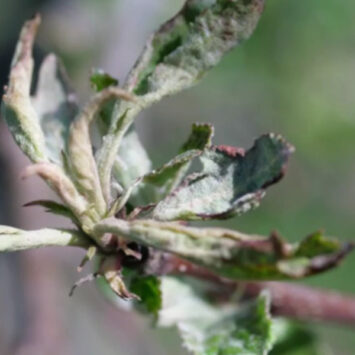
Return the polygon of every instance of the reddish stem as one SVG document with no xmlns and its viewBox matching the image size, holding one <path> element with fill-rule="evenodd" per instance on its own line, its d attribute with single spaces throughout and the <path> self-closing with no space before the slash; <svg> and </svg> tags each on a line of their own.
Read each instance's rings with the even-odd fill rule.
<svg viewBox="0 0 355 355">
<path fill-rule="evenodd" d="M 256 297 L 261 291 L 266 289 L 270 292 L 272 301 L 272 314 L 304 321 L 315 321 L 330 322 L 348 325 L 355 326 L 355 297 L 344 295 L 337 292 L 333 292 L 285 282 L 251 282 L 233 281 L 222 278 L 215 274 L 203 268 L 186 261 L 173 256 L 165 256 L 162 270 L 167 274 L 183 274 L 223 285 L 223 292 L 234 293 L 239 287 L 243 292 L 243 297 Z"/>
</svg>

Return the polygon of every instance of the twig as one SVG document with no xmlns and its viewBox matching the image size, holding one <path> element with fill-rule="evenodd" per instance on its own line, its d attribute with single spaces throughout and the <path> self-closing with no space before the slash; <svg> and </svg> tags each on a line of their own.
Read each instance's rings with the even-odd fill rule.
<svg viewBox="0 0 355 355">
<path fill-rule="evenodd" d="M 159 266 L 164 274 L 186 275 L 216 283 L 222 286 L 222 291 L 229 295 L 233 293 L 238 289 L 243 290 L 243 296 L 247 298 L 257 296 L 261 291 L 266 289 L 270 292 L 272 301 L 272 313 L 277 316 L 281 316 L 295 319 L 303 321 L 320 321 L 355 326 L 355 297 L 338 293 L 290 283 L 286 282 L 246 282 L 240 281 L 236 282 L 222 278 L 203 268 L 186 261 L 173 256 L 164 256 L 163 262 Z"/>
</svg>

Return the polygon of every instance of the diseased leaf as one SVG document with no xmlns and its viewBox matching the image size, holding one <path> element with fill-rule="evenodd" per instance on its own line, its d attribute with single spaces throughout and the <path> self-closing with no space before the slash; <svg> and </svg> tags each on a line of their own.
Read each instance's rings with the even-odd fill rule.
<svg viewBox="0 0 355 355">
<path fill-rule="evenodd" d="M 59 203 L 55 201 L 47 200 L 37 200 L 25 204 L 24 207 L 36 206 L 40 206 L 45 208 L 47 212 L 65 217 L 70 219 L 74 222 L 73 223 L 79 226 L 80 224 L 79 220 L 76 217 L 70 209 L 64 205 Z"/>
<path fill-rule="evenodd" d="M 111 76 L 103 71 L 99 69 L 95 69 L 97 70 L 94 70 L 90 77 L 90 81 L 92 86 L 96 92 L 99 92 L 111 86 L 118 86 L 119 83 L 117 79 Z"/>
<path fill-rule="evenodd" d="M 146 175 L 143 180 L 143 183 L 147 185 L 146 188 L 151 190 L 154 188 L 155 199 L 154 199 L 148 203 L 153 203 L 158 201 L 165 197 L 169 193 L 180 184 L 186 173 L 193 159 L 201 155 L 206 148 L 210 147 L 213 134 L 213 127 L 208 124 L 194 124 L 192 127 L 192 131 L 188 139 L 180 149 L 179 151 L 179 155 L 159 169 L 152 172 Z"/>
<path fill-rule="evenodd" d="M 213 228 L 201 228 L 187 227 L 177 223 L 160 222 L 152 220 L 140 220 L 126 221 L 113 218 L 109 218 L 98 223 L 95 227 L 94 232 L 98 238 L 106 233 L 112 233 L 151 247 L 175 254 L 194 263 L 202 266 L 221 276 L 232 279 L 267 280 L 275 280 L 298 279 L 322 272 L 338 265 L 341 260 L 353 249 L 353 244 L 340 242 L 333 239 L 323 237 L 319 232 L 312 235 L 299 244 L 288 244 L 274 232 L 269 238 L 253 235 L 248 235 L 227 229 Z M 310 258 L 309 251 L 303 247 L 311 242 L 313 251 Z"/>
<path fill-rule="evenodd" d="M 105 258 L 100 266 L 99 272 L 98 273 L 103 276 L 111 288 L 117 295 L 123 299 L 138 299 L 138 296 L 128 291 L 125 283 L 122 278 L 122 267 L 117 256 L 113 255 L 113 256 Z"/>
<path fill-rule="evenodd" d="M 264 195 L 264 189 L 276 182 L 283 176 L 289 156 L 293 151 L 293 147 L 280 137 L 272 134 L 262 136 L 256 140 L 253 147 L 242 155 L 240 149 L 229 147 L 216 147 L 207 151 L 200 157 L 203 165 L 201 172 L 187 177 L 185 181 L 168 196 L 157 205 L 152 214 L 154 219 L 166 221 L 173 220 L 190 220 L 220 218 L 227 218 L 235 214 L 241 214 L 258 205 L 260 200 Z"/>
<path fill-rule="evenodd" d="M 69 83 L 67 75 L 63 66 L 56 56 L 52 54 L 47 56 L 41 65 L 36 93 L 32 100 L 33 105 L 39 117 L 41 127 L 45 137 L 46 153 L 51 161 L 59 165 L 63 165 L 62 158 L 62 153 L 66 148 L 66 144 L 69 133 L 69 127 L 74 118 L 77 114 L 78 108 L 75 95 Z"/>
<path fill-rule="evenodd" d="M 192 85 L 209 69 L 218 64 L 223 55 L 251 35 L 258 21 L 263 9 L 264 0 L 248 0 L 244 1 L 234 0 L 187 0 L 182 10 L 173 18 L 165 23 L 149 40 L 140 58 L 132 71 L 128 80 L 129 90 L 133 90 L 138 95 L 152 94 L 155 101 L 163 96 L 174 93 Z"/>
<path fill-rule="evenodd" d="M 128 189 L 138 178 L 148 173 L 152 170 L 152 164 L 146 151 L 140 141 L 136 131 L 132 128 L 123 138 L 120 148 L 113 167 L 113 177 L 124 189 Z M 144 203 L 146 198 L 139 196 L 140 192 L 140 187 L 132 191 L 132 197 L 137 204 Z"/>
<path fill-rule="evenodd" d="M 145 150 L 140 141 L 136 132 L 133 127 L 122 139 L 122 143 L 113 167 L 113 177 L 120 194 L 122 189 L 129 189 L 137 178 L 147 173 L 151 170 L 151 163 Z M 109 128 L 117 99 L 115 98 L 102 105 L 99 115 L 98 126 L 102 136 L 106 134 Z M 92 75 L 90 79 L 95 91 L 99 92 L 111 86 L 118 85 L 118 80 L 103 72 L 104 71 L 97 70 Z M 137 193 L 133 190 L 133 196 Z"/>
<path fill-rule="evenodd" d="M 40 126 L 39 118 L 32 104 L 30 96 L 30 91 L 34 64 L 32 54 L 33 46 L 35 38 L 40 22 L 40 18 L 38 14 L 31 20 L 26 22 L 23 27 L 20 36 L 12 62 L 8 86 L 3 97 L 2 108 L 2 115 L 5 119 L 16 142 L 21 149 L 33 162 L 37 163 L 47 161 L 47 157 L 45 151 L 45 141 L 43 133 Z"/>
<path fill-rule="evenodd" d="M 124 85 L 125 89 L 129 92 L 134 92 L 139 98 L 139 105 L 122 102 L 116 104 L 110 122 L 110 127 L 97 154 L 97 158 L 101 180 L 104 186 L 108 186 L 117 153 L 122 143 L 123 137 L 139 112 L 167 95 L 176 93 L 196 83 L 206 71 L 217 64 L 224 54 L 251 35 L 263 10 L 264 0 L 187 0 L 182 10 L 173 18 L 164 24 L 150 39 Z"/>
<path fill-rule="evenodd" d="M 120 88 L 113 87 L 109 87 L 94 96 L 88 104 L 76 118 L 71 125 L 68 146 L 68 150 L 70 161 L 71 172 L 75 178 L 77 186 L 80 191 L 94 207 L 99 215 L 103 216 L 107 210 L 106 202 L 110 201 L 110 191 L 103 191 L 101 185 L 93 152 L 90 134 L 90 126 L 94 119 L 104 105 L 110 100 L 114 98 L 120 98 L 124 100 L 133 100 L 132 96 L 128 94 Z"/>
<path fill-rule="evenodd" d="M 159 326 L 177 326 L 182 337 L 184 346 L 194 355 L 227 355 L 232 354 L 255 355 L 266 355 L 273 345 L 272 328 L 272 323 L 269 311 L 269 302 L 267 294 L 263 294 L 256 300 L 242 305 L 214 306 L 210 304 L 194 292 L 190 286 L 175 279 L 166 277 L 162 279 L 163 307 L 159 314 Z"/>
<path fill-rule="evenodd" d="M 161 308 L 162 302 L 162 297 L 160 287 L 160 281 L 157 277 L 153 276 L 139 276 L 132 279 L 130 286 L 130 291 L 137 295 L 140 299 L 141 304 L 145 307 L 147 311 L 157 316 L 158 312 Z"/>
<path fill-rule="evenodd" d="M 72 246 L 76 247 L 87 248 L 90 246 L 90 242 L 86 236 L 81 232 L 76 230 L 62 229 L 54 229 L 46 228 L 38 230 L 27 231 L 7 226 L 0 226 L 0 252 L 13 252 L 43 247 L 58 246 Z"/>
<path fill-rule="evenodd" d="M 80 195 L 72 181 L 70 179 L 63 171 L 60 167 L 51 163 L 42 163 L 38 164 L 34 164 L 26 168 L 22 177 L 26 178 L 33 175 L 38 175 L 50 184 L 50 185 L 57 194 L 71 210 L 80 221 L 81 221 L 81 225 L 85 224 L 84 220 L 86 219 L 89 207 L 86 200 Z M 90 224 L 93 222 L 91 220 Z"/>
</svg>

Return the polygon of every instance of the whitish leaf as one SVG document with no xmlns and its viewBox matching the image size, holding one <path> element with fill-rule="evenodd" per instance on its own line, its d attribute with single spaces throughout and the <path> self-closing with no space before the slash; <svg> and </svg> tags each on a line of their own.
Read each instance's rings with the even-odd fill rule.
<svg viewBox="0 0 355 355">
<path fill-rule="evenodd" d="M 145 186 L 140 193 L 153 197 L 146 203 L 155 203 L 163 198 L 181 183 L 193 159 L 201 155 L 206 148 L 210 147 L 213 134 L 213 127 L 208 124 L 194 124 L 192 127 L 192 131 L 188 139 L 180 149 L 179 151 L 179 155 L 160 168 L 144 176 L 142 181 Z"/>
<path fill-rule="evenodd" d="M 147 173 L 151 170 L 151 162 L 146 151 L 142 145 L 136 132 L 133 126 L 128 133 L 123 136 L 121 145 L 113 166 L 113 179 L 118 191 L 117 191 L 120 195 L 122 189 L 130 189 L 137 179 Z M 98 127 L 101 135 L 104 136 L 107 132 L 109 128 L 115 105 L 118 99 L 114 99 L 104 104 L 99 113 Z M 103 71 L 97 70 L 92 75 L 90 79 L 95 90 L 99 92 L 111 86 L 117 85 L 118 81 Z M 136 195 L 138 191 L 132 191 L 132 198 Z"/>
<path fill-rule="evenodd" d="M 40 23 L 40 18 L 37 14 L 32 20 L 26 22 L 22 29 L 11 66 L 11 68 L 8 86 L 3 97 L 2 109 L 2 113 L 17 144 L 22 150 L 35 163 L 46 161 L 47 157 L 45 151 L 45 140 L 40 125 L 38 116 L 32 104 L 30 96 L 30 91 L 34 64 L 32 54 L 33 46 L 38 27 Z"/>
<path fill-rule="evenodd" d="M 166 95 L 175 93 L 192 85 L 209 69 L 217 64 L 224 54 L 252 34 L 263 10 L 264 0 L 187 0 L 182 10 L 173 18 L 167 22 L 150 38 L 140 58 L 131 72 L 124 86 L 128 92 L 133 92 L 139 97 L 138 104 L 134 104 L 122 102 L 117 103 L 113 112 L 109 130 L 97 155 L 100 176 L 103 186 L 108 186 L 117 152 L 121 146 L 123 137 L 139 112 Z"/>
<path fill-rule="evenodd" d="M 124 189 L 128 189 L 138 178 L 148 173 L 152 170 L 152 164 L 146 151 L 140 141 L 136 131 L 132 128 L 124 137 L 121 143 L 120 148 L 113 167 L 113 177 Z M 135 201 L 137 203 L 142 203 L 145 199 L 137 196 L 140 191 L 139 187 L 131 193 L 133 198 L 137 197 Z"/>
<path fill-rule="evenodd" d="M 253 235 L 248 235 L 227 229 L 213 228 L 201 228 L 187 227 L 178 223 L 166 222 L 159 222 L 152 220 L 143 220 L 126 221 L 113 218 L 109 218 L 96 225 L 94 231 L 97 238 L 106 233 L 112 233 L 151 247 L 175 254 L 194 263 L 204 267 L 219 275 L 232 279 L 275 280 L 297 279 L 322 272 L 338 265 L 341 260 L 353 249 L 353 245 L 325 237 L 320 233 L 314 233 L 299 244 L 288 244 L 274 232 L 269 238 Z"/>
<path fill-rule="evenodd" d="M 182 337 L 184 346 L 194 355 L 225 355 L 232 354 L 255 355 L 267 355 L 273 344 L 272 323 L 269 311 L 269 302 L 267 294 L 263 294 L 254 301 L 240 305 L 232 305 L 228 307 L 218 306 L 213 306 L 198 295 L 194 291 L 189 285 L 172 278 L 162 278 L 163 307 L 159 314 L 159 326 L 171 326 L 176 325 Z"/>
<path fill-rule="evenodd" d="M 103 106 L 109 101 L 114 98 L 120 98 L 126 100 L 133 100 L 132 96 L 123 91 L 122 89 L 114 87 L 109 87 L 94 96 L 88 104 L 77 117 L 71 125 L 69 139 L 68 148 L 71 170 L 75 178 L 79 190 L 94 207 L 99 215 L 103 216 L 107 210 L 106 202 L 108 202 L 110 197 L 110 192 L 102 190 L 93 151 L 90 134 L 90 126 Z"/>
<path fill-rule="evenodd" d="M 57 164 L 62 164 L 62 153 L 65 149 L 69 133 L 69 126 L 78 112 L 78 108 L 75 95 L 69 83 L 67 75 L 63 66 L 55 55 L 51 54 L 45 58 L 40 69 L 38 83 L 35 96 L 32 101 L 34 107 L 38 115 L 43 133 L 44 132 L 47 155 L 51 161 Z"/>
<path fill-rule="evenodd" d="M 258 21 L 263 9 L 264 0 L 187 0 L 182 10 L 173 18 L 164 24 L 149 40 L 140 58 L 132 71 L 128 80 L 128 87 L 138 95 L 150 94 L 150 100 L 157 100 L 165 95 L 174 93 L 192 85 L 209 69 L 218 64 L 223 55 L 251 35 Z"/>
<path fill-rule="evenodd" d="M 0 252 L 11 252 L 36 248 L 50 246 L 74 246 L 86 248 L 91 244 L 88 238 L 79 231 L 59 229 L 48 229 L 50 228 L 30 231 L 26 231 L 11 227 L 5 226 L 0 226 Z"/>
<path fill-rule="evenodd" d="M 87 215 L 89 207 L 87 201 L 80 195 L 72 181 L 70 179 L 63 171 L 60 167 L 51 163 L 42 163 L 38 164 L 34 164 L 26 168 L 23 175 L 23 179 L 33 175 L 38 175 L 46 181 L 48 182 L 51 187 L 55 190 L 58 195 L 63 201 L 71 210 L 79 220 L 83 223 L 85 218 L 88 217 Z"/>
<path fill-rule="evenodd" d="M 264 190 L 269 186 L 280 180 L 284 173 L 289 156 L 294 149 L 278 135 L 270 134 L 262 136 L 255 141 L 254 146 L 243 155 L 240 150 L 229 147 L 218 147 L 206 151 L 200 158 L 203 165 L 201 172 L 190 176 L 166 198 L 158 203 L 152 214 L 156 220 L 186 220 L 218 218 L 227 218 L 235 214 L 241 214 L 258 205 L 264 194 Z"/>
</svg>

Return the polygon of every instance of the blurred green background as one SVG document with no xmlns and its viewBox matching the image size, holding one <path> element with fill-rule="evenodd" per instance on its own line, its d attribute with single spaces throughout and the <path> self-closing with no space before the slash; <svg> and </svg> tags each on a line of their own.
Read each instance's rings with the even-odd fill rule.
<svg viewBox="0 0 355 355">
<path fill-rule="evenodd" d="M 325 229 L 327 234 L 354 241 L 355 221 L 355 143 L 355 36 L 354 1 L 314 0 L 308 1 L 286 0 L 268 0 L 264 16 L 252 38 L 230 54 L 194 88 L 158 103 L 139 117 L 137 127 L 144 143 L 157 166 L 171 158 L 185 139 L 193 122 L 211 122 L 216 128 L 215 143 L 249 147 L 255 137 L 266 132 L 277 132 L 286 137 L 296 148 L 285 179 L 269 191 L 261 206 L 247 215 L 222 223 L 246 232 L 266 234 L 276 228 L 289 240 L 296 241 L 315 230 Z M 77 251 L 48 250 L 0 256 L 0 354 L 118 354 L 131 355 L 154 354 L 185 354 L 173 333 L 150 331 L 150 323 L 140 317 L 110 306 L 92 284 L 79 290 L 72 300 L 67 297 L 68 290 L 78 277 L 74 270 L 81 255 Z M 138 55 L 149 33 L 181 7 L 183 0 L 2 0 L 0 4 L 0 84 L 5 84 L 12 53 L 21 24 L 35 12 L 40 11 L 44 17 L 36 52 L 39 58 L 52 50 L 62 57 L 82 100 L 86 100 L 90 91 L 88 78 L 91 67 L 100 67 L 122 80 Z M 18 175 L 26 161 L 12 142 L 5 125 L 0 124 L 0 162 L 1 168 L 0 223 L 32 228 L 62 223 L 38 211 L 23 211 L 22 203 L 48 195 L 48 191 L 39 181 L 21 183 Z M 354 270 L 355 256 L 351 255 L 339 269 L 306 281 L 308 284 L 355 294 Z M 314 325 L 313 327 L 337 354 L 350 355 L 355 353 L 354 329 L 337 326 Z"/>
</svg>

